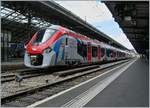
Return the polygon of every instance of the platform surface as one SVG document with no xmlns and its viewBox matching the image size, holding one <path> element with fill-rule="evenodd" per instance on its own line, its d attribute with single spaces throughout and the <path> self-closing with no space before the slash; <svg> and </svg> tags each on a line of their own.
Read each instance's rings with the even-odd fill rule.
<svg viewBox="0 0 150 108">
<path fill-rule="evenodd" d="M 148 61 L 146 61 L 142 59 L 135 59 L 137 60 L 133 60 L 126 64 L 121 66 L 122 67 L 117 68 L 106 74 L 97 78 L 86 83 L 69 90 L 53 96 L 43 100 L 35 103 L 28 107 L 31 107 L 59 107 L 87 107 L 144 107 L 149 105 L 149 66 Z M 110 79 L 113 82 L 108 83 Z M 115 74 L 118 77 L 114 78 Z M 105 85 L 106 84 L 108 84 L 108 86 L 104 87 Z M 92 88 L 94 90 L 89 90 Z M 102 91 L 100 93 L 99 89 L 100 90 Z M 97 92 L 97 94 L 93 93 Z M 115 78 L 114 79 L 114 80 L 111 79 Z M 100 89 L 103 88 L 105 89 Z"/>
<path fill-rule="evenodd" d="M 143 59 L 139 59 L 131 66 L 121 75 L 113 82 L 99 94 L 87 104 L 86 103 L 85 107 L 144 107 L 149 106 L 149 66 L 148 61 L 146 61 Z"/>
</svg>

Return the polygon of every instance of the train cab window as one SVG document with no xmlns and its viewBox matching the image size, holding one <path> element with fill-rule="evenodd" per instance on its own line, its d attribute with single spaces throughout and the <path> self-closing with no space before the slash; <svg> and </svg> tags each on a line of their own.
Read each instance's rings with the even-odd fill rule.
<svg viewBox="0 0 150 108">
<path fill-rule="evenodd" d="M 92 57 L 97 57 L 97 52 L 98 54 L 97 47 L 93 46 L 92 46 Z"/>
<path fill-rule="evenodd" d="M 36 38 L 33 42 L 33 44 L 40 44 L 46 42 L 49 38 L 50 40 L 51 35 L 52 37 L 56 31 L 57 30 L 51 29 L 43 29 L 39 31 L 36 33 Z"/>
</svg>

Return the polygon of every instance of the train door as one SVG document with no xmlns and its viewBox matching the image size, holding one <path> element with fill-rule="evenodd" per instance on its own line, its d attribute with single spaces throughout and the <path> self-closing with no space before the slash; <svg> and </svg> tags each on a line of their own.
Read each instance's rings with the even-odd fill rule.
<svg viewBox="0 0 150 108">
<path fill-rule="evenodd" d="M 68 36 L 66 34 L 65 38 L 65 42 L 64 53 L 63 58 L 64 56 L 65 63 L 67 61 L 68 53 L 68 49 L 67 51 L 68 47 Z"/>
<path fill-rule="evenodd" d="M 98 62 L 100 62 L 101 58 L 101 49 L 99 45 L 98 47 Z"/>
<path fill-rule="evenodd" d="M 91 63 L 92 61 L 92 49 L 91 44 L 92 43 L 88 42 L 88 51 L 87 56 L 88 54 L 87 58 L 88 56 L 88 63 Z"/>
</svg>

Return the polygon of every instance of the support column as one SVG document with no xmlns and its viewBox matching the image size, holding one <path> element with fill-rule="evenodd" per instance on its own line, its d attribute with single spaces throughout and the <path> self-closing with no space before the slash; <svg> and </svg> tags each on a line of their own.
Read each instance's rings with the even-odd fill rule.
<svg viewBox="0 0 150 108">
<path fill-rule="evenodd" d="M 3 37 L 4 35 L 3 39 L 4 37 L 4 61 L 8 61 L 8 47 L 7 49 L 8 46 L 7 45 L 8 41 L 7 43 L 8 37 L 6 36 L 8 36 L 6 31 L 2 32 L 4 33 Z"/>
<path fill-rule="evenodd" d="M 28 37 L 31 38 L 31 31 L 32 27 L 31 29 L 31 23 L 32 17 L 30 11 L 28 13 L 28 22 L 27 26 L 28 30 Z"/>
<path fill-rule="evenodd" d="M 1 60 L 4 61 L 4 32 L 2 30 L 1 35 Z"/>
</svg>

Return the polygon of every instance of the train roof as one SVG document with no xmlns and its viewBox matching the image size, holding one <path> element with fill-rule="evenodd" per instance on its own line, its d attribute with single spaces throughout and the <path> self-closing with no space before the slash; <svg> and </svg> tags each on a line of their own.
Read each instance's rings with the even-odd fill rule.
<svg viewBox="0 0 150 108">
<path fill-rule="evenodd" d="M 69 33 L 71 33 L 79 36 L 81 41 L 85 42 L 83 43 L 92 42 L 92 45 L 95 45 L 93 46 L 97 45 L 101 45 L 101 47 L 107 48 L 122 52 L 127 52 L 125 51 L 120 49 L 112 46 L 103 42 L 101 42 L 95 39 L 94 40 L 90 38 L 79 33 L 77 33 L 71 30 L 66 28 L 59 25 L 52 25 L 49 27 L 48 28 L 59 30 L 63 30 Z M 81 39 L 81 37 L 82 37 L 82 38 Z"/>
<path fill-rule="evenodd" d="M 57 25 L 52 25 L 46 28 L 49 28 L 58 30 L 62 27 L 61 26 Z"/>
</svg>

